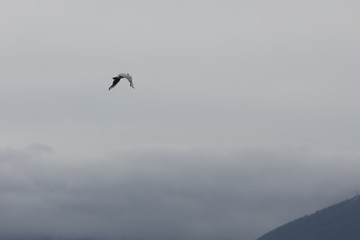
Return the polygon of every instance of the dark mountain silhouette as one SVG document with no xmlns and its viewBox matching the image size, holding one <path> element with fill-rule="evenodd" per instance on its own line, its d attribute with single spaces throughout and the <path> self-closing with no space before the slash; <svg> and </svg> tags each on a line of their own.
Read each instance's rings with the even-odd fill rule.
<svg viewBox="0 0 360 240">
<path fill-rule="evenodd" d="M 360 240 L 360 197 L 359 195 L 351 199 L 339 203 L 319 211 L 311 215 L 303 217 L 279 227 L 257 239 L 258 240 Z"/>
</svg>

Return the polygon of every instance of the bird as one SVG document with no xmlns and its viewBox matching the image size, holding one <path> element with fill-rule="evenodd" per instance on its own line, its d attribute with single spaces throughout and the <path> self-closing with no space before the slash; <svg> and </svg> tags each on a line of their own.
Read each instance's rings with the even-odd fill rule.
<svg viewBox="0 0 360 240">
<path fill-rule="evenodd" d="M 128 73 L 124 74 L 126 73 L 121 73 L 117 75 L 118 76 L 113 77 L 113 81 L 114 80 L 112 84 L 109 88 L 109 90 L 110 90 L 118 84 L 118 82 L 122 79 L 120 78 L 125 78 L 129 81 L 130 85 L 130 87 L 134 88 L 133 82 L 132 80 L 132 76 Z"/>
</svg>

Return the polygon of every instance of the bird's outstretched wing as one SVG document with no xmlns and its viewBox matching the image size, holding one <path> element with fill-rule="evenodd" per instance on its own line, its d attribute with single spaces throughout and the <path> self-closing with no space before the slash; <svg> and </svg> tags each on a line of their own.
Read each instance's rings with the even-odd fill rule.
<svg viewBox="0 0 360 240">
<path fill-rule="evenodd" d="M 117 85 L 121 78 L 113 78 L 114 80 L 112 84 L 109 88 L 109 90 L 110 90 Z"/>
<path fill-rule="evenodd" d="M 122 77 L 127 79 L 129 81 L 130 85 L 130 87 L 134 88 L 133 81 L 132 80 L 132 76 L 128 74 L 120 74 L 117 76 L 122 76 Z"/>
<path fill-rule="evenodd" d="M 134 88 L 134 86 L 132 80 L 129 80 L 130 84 L 130 87 Z"/>
</svg>

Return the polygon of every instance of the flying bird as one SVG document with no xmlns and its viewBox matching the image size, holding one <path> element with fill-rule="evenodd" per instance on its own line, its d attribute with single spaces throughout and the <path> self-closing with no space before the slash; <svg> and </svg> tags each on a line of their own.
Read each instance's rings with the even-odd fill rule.
<svg viewBox="0 0 360 240">
<path fill-rule="evenodd" d="M 132 76 L 130 75 L 128 74 L 130 73 L 124 74 L 126 73 L 121 73 L 117 75 L 118 76 L 113 77 L 113 81 L 114 80 L 112 84 L 109 88 L 109 90 L 116 86 L 118 83 L 122 78 L 126 78 L 129 82 L 130 83 L 130 87 L 134 88 L 132 80 Z"/>
</svg>

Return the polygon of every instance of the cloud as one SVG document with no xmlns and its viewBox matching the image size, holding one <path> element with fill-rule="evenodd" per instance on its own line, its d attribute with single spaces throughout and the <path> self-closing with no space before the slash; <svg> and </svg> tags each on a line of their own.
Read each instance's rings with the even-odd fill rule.
<svg viewBox="0 0 360 240">
<path fill-rule="evenodd" d="M 73 238 L 80 237 L 89 237 L 107 239 L 252 239 L 281 224 L 341 200 L 356 192 L 360 178 L 354 169 L 359 169 L 358 154 L 323 154 L 301 149 L 268 149 L 264 148 L 235 150 L 173 149 L 158 150 L 128 151 L 97 159 L 58 159 L 55 153 L 41 154 L 49 151 L 49 147 L 37 145 L 26 149 L 1 151 L 0 192 L 0 210 L 3 216 L 0 221 L 0 233 L 1 237 L 12 236 L 52 236 Z"/>
<path fill-rule="evenodd" d="M 285 222 L 341 200 L 358 191 L 358 154 L 359 138 L 359 78 L 358 63 L 360 34 L 357 24 L 359 20 L 359 3 L 319 1 L 279 1 L 260 3 L 253 1 L 182 1 L 176 5 L 163 1 L 139 2 L 131 1 L 91 1 L 68 4 L 62 1 L 8 2 L 0 9 L 0 24 L 4 38 L 1 46 L 2 80 L 0 91 L 0 106 L 2 122 L 0 146 L 12 146 L 12 149 L 0 149 L 0 236 L 30 236 L 97 237 L 101 239 L 252 239 Z M 112 76 L 123 71 L 132 73 L 137 91 L 131 91 L 125 83 L 113 92 L 108 91 Z M 316 149 L 259 147 L 272 144 L 312 147 Z M 172 146 L 200 144 L 205 147 L 181 148 Z M 23 148 L 19 147 L 32 142 L 45 143 L 54 147 L 38 144 Z M 330 149 L 339 153 L 322 152 Z M 237 146 L 259 146 L 251 148 Z"/>
</svg>

